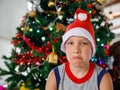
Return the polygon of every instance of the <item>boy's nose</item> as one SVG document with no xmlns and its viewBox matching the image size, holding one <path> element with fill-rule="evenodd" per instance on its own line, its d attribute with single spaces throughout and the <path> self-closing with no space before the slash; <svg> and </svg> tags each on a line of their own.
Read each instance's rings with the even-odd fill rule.
<svg viewBox="0 0 120 90">
<path fill-rule="evenodd" d="M 73 51 L 73 53 L 79 54 L 81 52 L 79 51 Z"/>
<path fill-rule="evenodd" d="M 75 47 L 73 50 L 74 51 L 72 52 L 77 54 L 81 52 L 80 49 L 80 47 L 76 46 Z"/>
</svg>

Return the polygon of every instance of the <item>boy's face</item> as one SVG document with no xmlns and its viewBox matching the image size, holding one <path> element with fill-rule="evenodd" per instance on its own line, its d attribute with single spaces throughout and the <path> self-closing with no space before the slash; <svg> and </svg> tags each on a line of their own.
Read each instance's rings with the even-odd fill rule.
<svg viewBox="0 0 120 90">
<path fill-rule="evenodd" d="M 92 46 L 90 42 L 88 41 L 89 40 L 83 37 L 77 36 L 73 36 L 71 37 L 66 41 L 65 46 L 66 50 L 66 54 L 67 58 L 71 65 L 78 66 L 76 67 L 81 66 L 88 64 L 89 61 L 92 55 Z"/>
</svg>

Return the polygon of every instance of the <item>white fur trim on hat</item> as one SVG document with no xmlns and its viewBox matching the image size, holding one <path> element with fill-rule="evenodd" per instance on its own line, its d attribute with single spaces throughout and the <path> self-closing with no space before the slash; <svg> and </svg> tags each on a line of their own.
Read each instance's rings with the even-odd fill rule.
<svg viewBox="0 0 120 90">
<path fill-rule="evenodd" d="M 86 38 L 91 42 L 93 50 L 93 52 L 92 56 L 93 56 L 96 50 L 96 49 L 93 38 L 91 35 L 86 29 L 78 27 L 74 27 L 76 28 L 73 28 L 65 33 L 62 37 L 63 42 L 62 42 L 61 46 L 61 50 L 65 53 L 66 52 L 65 48 L 65 44 L 69 37 L 74 36 L 82 36 Z"/>
</svg>

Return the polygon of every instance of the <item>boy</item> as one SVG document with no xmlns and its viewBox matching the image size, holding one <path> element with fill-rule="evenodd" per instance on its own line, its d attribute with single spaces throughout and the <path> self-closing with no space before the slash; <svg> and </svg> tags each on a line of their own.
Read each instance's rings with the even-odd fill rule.
<svg viewBox="0 0 120 90">
<path fill-rule="evenodd" d="M 108 72 L 102 68 L 98 66 L 92 62 L 90 62 L 91 57 L 93 56 L 96 50 L 96 45 L 95 41 L 94 30 L 92 25 L 90 21 L 90 14 L 87 12 L 78 8 L 76 11 L 75 15 L 75 19 L 74 22 L 69 25 L 68 26 L 65 33 L 62 38 L 63 40 L 62 44 L 61 45 L 61 49 L 66 55 L 68 62 L 65 63 L 59 66 L 58 66 L 51 71 L 48 77 L 46 85 L 46 90 L 85 90 L 113 90 L 112 81 L 110 76 Z"/>
</svg>

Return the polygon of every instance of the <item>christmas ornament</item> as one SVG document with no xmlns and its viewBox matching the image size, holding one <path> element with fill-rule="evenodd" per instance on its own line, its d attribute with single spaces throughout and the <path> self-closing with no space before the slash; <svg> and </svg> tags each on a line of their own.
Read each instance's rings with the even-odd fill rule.
<svg viewBox="0 0 120 90">
<path fill-rule="evenodd" d="M 55 5 L 56 4 L 52 1 L 49 1 L 48 6 L 51 7 Z"/>
<path fill-rule="evenodd" d="M 20 44 L 19 43 L 19 41 L 15 39 L 14 39 L 10 42 L 14 45 Z"/>
<path fill-rule="evenodd" d="M 23 82 L 22 81 L 20 88 L 20 90 L 30 90 L 30 89 L 25 87 L 25 83 Z"/>
<path fill-rule="evenodd" d="M 105 49 L 104 50 L 105 54 L 108 55 L 109 55 L 109 50 Z"/>
<path fill-rule="evenodd" d="M 58 55 L 54 53 L 50 53 L 47 58 L 48 62 L 53 64 L 57 64 L 58 62 Z"/>
<path fill-rule="evenodd" d="M 29 25 L 26 25 L 26 29 L 24 30 L 29 31 L 30 27 Z"/>
<path fill-rule="evenodd" d="M 22 39 L 23 37 L 23 35 L 19 33 L 16 33 L 17 40 L 18 39 Z"/>
<path fill-rule="evenodd" d="M 29 16 L 33 18 L 34 17 L 36 16 L 36 11 L 32 10 L 29 14 Z"/>
<path fill-rule="evenodd" d="M 109 50 L 110 44 L 109 43 L 104 45 L 104 50 L 106 55 L 109 55 Z"/>
<path fill-rule="evenodd" d="M 65 31 L 65 27 L 66 28 L 63 24 L 59 23 L 57 23 L 56 26 L 56 32 L 59 32 L 61 30 Z"/>
<path fill-rule="evenodd" d="M 100 11 L 103 12 L 104 7 L 105 9 L 104 4 L 102 4 L 99 2 L 100 3 L 95 2 L 96 3 L 93 3 L 97 10 L 101 10 Z M 99 13 L 100 13 L 101 12 L 99 12 Z"/>
<path fill-rule="evenodd" d="M 92 14 L 95 15 L 96 14 L 96 10 L 92 9 Z"/>
<path fill-rule="evenodd" d="M 57 9 L 58 19 L 62 20 L 64 12 L 61 11 L 62 8 L 61 7 Z"/>
<path fill-rule="evenodd" d="M 56 64 L 58 63 L 58 56 L 54 51 L 54 46 L 52 46 L 52 52 L 48 55 L 47 60 L 49 63 Z"/>
<path fill-rule="evenodd" d="M 102 3 L 104 1 L 102 0 L 97 0 L 97 2 Z"/>
<path fill-rule="evenodd" d="M 91 2 L 90 5 L 89 3 L 87 7 L 90 9 L 91 9 L 93 8 L 93 4 Z"/>
<path fill-rule="evenodd" d="M 42 0 L 28 0 L 28 9 L 29 11 L 34 10 L 34 11 L 38 10 L 40 12 L 44 12 L 44 11 L 41 7 L 40 5 L 41 1 Z"/>
</svg>

